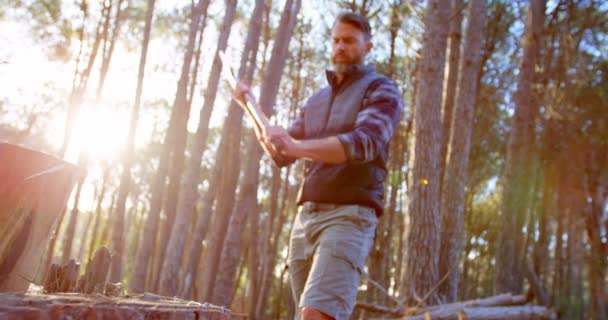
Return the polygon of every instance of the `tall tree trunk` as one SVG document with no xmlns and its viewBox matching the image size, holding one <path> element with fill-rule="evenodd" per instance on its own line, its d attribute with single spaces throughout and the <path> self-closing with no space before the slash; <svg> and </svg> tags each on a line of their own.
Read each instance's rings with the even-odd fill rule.
<svg viewBox="0 0 608 320">
<path fill-rule="evenodd" d="M 211 218 L 210 214 L 201 214 L 204 212 L 211 211 L 215 200 L 217 185 L 209 184 L 209 188 L 204 194 L 201 201 L 202 207 L 199 214 L 192 238 L 192 244 L 189 251 L 188 257 L 183 276 L 182 286 L 180 289 L 180 296 L 184 298 L 198 299 L 198 294 L 195 289 L 193 291 L 195 281 L 198 279 L 199 262 L 203 249 L 202 243 L 208 231 Z M 219 162 L 214 170 L 219 170 L 223 167 Z"/>
<path fill-rule="evenodd" d="M 224 196 L 218 203 L 216 216 L 221 217 L 229 217 L 231 212 L 232 207 L 227 205 L 232 203 L 234 199 L 226 196 L 229 195 L 234 195 L 234 189 L 236 185 L 236 176 L 232 177 L 233 178 L 228 177 L 225 192 L 221 192 Z M 220 220 L 219 228 L 216 228 L 215 236 L 211 242 L 210 254 L 212 254 L 210 261 L 217 261 L 220 257 L 225 236 L 228 226 L 228 220 Z M 207 283 L 206 290 L 206 296 L 212 296 L 214 289 L 214 282 L 213 277 L 215 277 L 214 271 L 220 266 L 214 263 L 209 270 L 205 278 Z M 293 31 L 294 21 L 290 27 L 290 29 L 283 29 L 288 36 L 284 45 L 287 47 Z M 279 39 L 282 32 L 277 35 L 277 39 L 275 41 L 275 48 L 278 46 L 280 41 L 286 39 Z M 283 66 L 285 62 L 286 55 L 283 55 L 283 61 L 279 63 Z M 252 161 L 259 165 L 259 158 L 255 159 Z M 234 156 L 229 158 L 233 161 L 239 158 Z M 279 76 L 280 77 L 282 73 L 282 68 L 278 70 Z M 290 14 L 293 10 L 290 6 L 288 10 Z M 239 172 L 236 170 L 231 170 L 234 174 Z M 289 0 L 285 7 L 288 8 Z M 291 19 L 295 20 L 295 14 Z M 234 165 L 239 166 L 238 161 Z M 261 102 L 260 104 L 264 106 L 266 105 Z M 236 140 L 235 142 L 240 142 L 240 140 Z M 241 111 L 239 115 L 243 115 Z"/>
<path fill-rule="evenodd" d="M 154 272 L 154 260 L 150 259 L 155 246 L 159 219 L 165 193 L 165 187 L 170 155 L 174 149 L 176 137 L 180 131 L 180 118 L 182 124 L 187 120 L 189 109 L 187 102 L 188 98 L 187 94 L 190 68 L 193 54 L 195 41 L 198 30 L 203 6 L 206 0 L 199 0 L 197 6 L 193 8 L 189 34 L 183 61 L 180 78 L 178 82 L 176 94 L 169 123 L 169 127 L 166 134 L 160 156 L 158 168 L 152 183 L 152 198 L 150 202 L 150 209 L 144 227 L 143 236 L 139 243 L 135 259 L 134 276 L 133 282 L 130 287 L 135 292 L 142 292 L 146 287 L 153 288 L 155 276 L 151 277 L 154 281 L 146 286 L 146 279 L 148 279 L 148 272 Z M 164 252 L 157 248 L 157 258 L 164 256 Z"/>
<path fill-rule="evenodd" d="M 72 258 L 72 253 L 73 241 L 78 221 L 79 211 L 78 207 L 82 189 L 84 182 L 85 177 L 81 176 L 78 181 L 70 215 L 67 226 L 62 251 L 62 263 L 65 264 Z M 79 160 L 79 166 L 84 165 L 82 164 L 87 162 L 82 157 L 80 162 Z"/>
<path fill-rule="evenodd" d="M 111 37 L 109 40 L 109 47 L 108 44 L 108 37 L 110 16 L 109 12 L 106 21 L 108 22 L 108 26 L 104 26 L 105 41 L 104 46 L 102 52 L 103 56 L 102 63 L 100 70 L 99 81 L 96 93 L 96 100 L 99 101 L 101 97 L 103 90 L 107 74 L 114 50 L 116 41 L 120 32 L 120 28 L 122 21 L 122 8 L 123 0 L 118 0 L 116 7 L 116 11 L 114 21 L 114 25 L 112 29 Z"/>
<path fill-rule="evenodd" d="M 63 158 L 68 148 L 73 127 L 81 107 L 81 103 L 87 89 L 89 77 L 93 69 L 100 45 L 102 41 L 107 41 L 107 33 L 103 32 L 103 27 L 110 17 L 110 12 L 112 3 L 104 3 L 104 5 L 98 25 L 96 35 L 88 61 L 86 68 L 80 74 L 78 71 L 78 62 L 76 66 L 76 71 L 74 75 L 72 91 L 70 95 L 66 127 L 63 144 L 60 153 Z M 62 262 L 65 263 L 70 259 L 73 240 L 78 220 L 78 207 L 80 199 L 80 195 L 85 179 L 83 176 L 78 182 L 72 207 L 73 207 L 67 227 L 64 241 Z M 84 150 L 80 150 L 78 157 L 79 166 L 86 168 L 88 161 L 88 157 Z"/>
<path fill-rule="evenodd" d="M 433 304 L 438 302 L 437 294 L 432 292 L 433 288 L 438 283 L 438 265 L 440 214 L 439 210 L 440 190 L 440 163 L 439 159 L 441 146 L 441 104 L 448 26 L 445 22 L 449 17 L 450 10 L 448 1 L 436 1 L 428 1 L 426 16 L 424 22 L 427 27 L 423 38 L 422 57 L 419 76 L 419 83 L 415 106 L 415 145 L 411 186 L 411 200 L 409 206 L 410 220 L 408 237 L 407 241 L 406 286 L 403 296 L 407 297 L 409 301 L 414 301 L 418 298 L 423 299 L 426 295 L 430 295 L 428 301 Z"/>
<path fill-rule="evenodd" d="M 287 188 L 289 179 L 290 167 L 286 171 L 283 185 L 281 187 L 281 172 L 277 167 L 273 170 L 276 174 L 273 178 L 271 189 L 274 194 L 270 200 L 270 216 L 273 221 L 277 220 L 276 223 L 271 223 L 268 229 L 269 238 L 265 242 L 267 243 L 266 252 L 266 256 L 262 264 L 262 275 L 259 282 L 260 288 L 257 302 L 256 303 L 256 317 L 260 319 L 264 318 L 265 313 L 267 316 L 269 309 L 267 304 L 273 282 L 278 250 L 281 239 L 281 235 L 287 219 L 288 213 L 285 207 L 279 207 L 279 202 L 286 199 L 287 195 Z M 273 216 L 278 216 L 276 220 Z"/>
<path fill-rule="evenodd" d="M 606 226 L 602 226 L 602 222 L 604 215 L 604 209 L 608 196 L 608 167 L 600 165 L 608 163 L 608 148 L 605 144 L 604 147 L 594 148 L 588 151 L 587 180 L 588 188 L 587 197 L 593 200 L 588 205 L 586 217 L 586 225 L 587 233 L 591 246 L 591 253 L 587 256 L 588 270 L 588 276 L 590 303 L 590 318 L 593 319 L 603 320 L 608 319 L 608 309 L 606 305 L 607 298 L 606 287 L 606 274 L 608 263 L 608 243 L 602 240 L 602 230 L 606 232 Z"/>
<path fill-rule="evenodd" d="M 245 174 L 243 180 L 252 183 L 243 184 L 240 189 L 236 208 L 232 214 L 223 250 L 219 267 L 220 272 L 218 273 L 211 301 L 219 305 L 230 306 L 232 302 L 233 294 L 236 288 L 236 284 L 238 280 L 235 276 L 241 249 L 240 247 L 243 230 L 246 224 L 246 220 L 254 215 L 257 216 L 259 212 L 257 199 L 251 196 L 257 194 L 256 190 L 258 186 L 258 171 L 253 169 L 260 168 L 252 161 L 247 161 Z M 257 139 L 253 141 L 248 140 L 247 154 L 251 156 L 257 154 Z M 250 242 L 250 246 L 256 245 Z"/>
<path fill-rule="evenodd" d="M 260 21 L 264 10 L 263 2 L 257 1 L 250 21 L 249 30 L 244 51 L 241 59 L 241 63 L 239 73 L 239 78 L 249 82 L 251 81 L 255 67 L 255 61 L 261 27 Z M 230 106 L 227 122 L 232 122 L 232 126 L 228 125 L 224 127 L 224 132 L 220 146 L 230 143 L 227 138 L 228 131 L 236 131 L 236 137 L 234 132 L 230 132 L 232 139 L 237 142 L 234 146 L 238 149 L 238 142 L 240 141 L 240 124 L 243 112 L 233 101 Z M 189 178 L 190 173 L 185 175 L 185 186 L 191 190 L 184 188 L 180 196 L 180 210 L 184 207 L 193 206 L 196 199 L 196 193 L 191 189 L 192 185 L 198 184 L 198 179 Z M 238 159 L 238 150 L 232 154 L 217 155 L 222 159 L 222 166 L 226 166 L 234 179 L 238 177 L 239 167 L 238 161 L 232 159 Z M 211 301 L 223 305 L 229 306 L 234 288 L 229 285 L 224 286 L 225 282 L 222 282 L 220 292 L 218 296 L 214 295 Z M 207 141 L 198 141 L 192 146 L 196 146 L 196 150 L 192 150 L 191 153 L 197 155 L 190 160 L 187 173 L 188 171 L 200 171 L 198 163 L 202 155 L 203 149 Z M 197 140 L 199 137 L 206 140 L 206 135 L 201 134 L 204 130 L 208 130 L 207 126 L 199 128 L 197 132 Z M 229 274 L 232 278 L 234 275 L 229 266 L 227 270 L 223 268 L 218 277 Z M 190 199 L 181 198 L 184 196 L 190 196 L 189 193 L 194 197 Z M 220 193 L 231 192 L 235 191 L 220 190 Z M 235 245 L 240 247 L 240 238 Z M 225 276 L 223 280 L 233 281 Z M 175 226 L 172 236 L 176 236 Z M 241 210 L 236 210 L 235 213 L 241 214 Z M 227 159 L 231 165 L 225 165 Z M 245 217 L 243 216 L 239 223 L 240 225 Z M 209 264 L 214 264 L 214 261 L 210 260 Z M 238 130 L 235 130 L 234 126 L 238 126 Z M 193 201 L 189 205 L 186 201 Z M 222 148 L 217 151 L 222 153 Z M 238 254 L 234 257 L 238 260 Z M 236 271 L 236 260 L 234 266 Z M 231 217 L 227 213 L 226 217 Z M 205 114 L 202 113 L 203 119 Z M 197 177 L 193 173 L 192 176 Z M 178 211 L 178 215 L 182 212 Z"/>
<path fill-rule="evenodd" d="M 462 279 L 459 283 L 459 291 L 458 300 L 463 301 L 469 300 L 472 295 L 469 292 L 469 288 L 474 287 L 471 285 L 472 281 L 469 277 L 469 271 L 471 268 L 471 261 L 468 257 L 472 249 L 472 237 L 471 232 L 466 232 L 465 240 L 465 244 L 463 258 L 464 259 L 463 263 L 462 274 L 461 272 Z M 464 211 L 465 221 L 466 219 L 465 225 L 471 225 L 472 221 L 474 221 L 473 217 L 472 217 L 474 213 L 472 205 L 472 192 L 469 191 L 465 196 Z"/>
<path fill-rule="evenodd" d="M 522 262 L 518 253 L 521 252 L 522 240 L 521 229 L 525 215 L 530 205 L 530 192 L 533 182 L 531 178 L 534 160 L 531 151 L 535 139 L 534 130 L 535 118 L 538 110 L 539 102 L 533 88 L 535 76 L 535 68 L 539 60 L 540 48 L 544 18 L 545 0 L 534 0 L 530 2 L 524 37 L 523 52 L 518 79 L 518 87 L 515 96 L 515 109 L 512 125 L 512 129 L 509 139 L 505 169 L 503 180 L 503 194 L 501 208 L 501 227 L 499 231 L 498 248 L 496 255 L 496 268 L 494 288 L 495 293 L 509 292 L 516 294 L 522 291 L 523 281 Z"/>
<path fill-rule="evenodd" d="M 441 187 L 443 190 L 443 180 L 445 176 L 445 168 L 447 165 L 447 159 L 448 145 L 450 141 L 451 128 L 453 116 L 453 111 L 457 93 L 457 83 L 459 75 L 460 54 L 460 50 L 462 34 L 462 25 L 464 4 L 464 0 L 451 0 L 451 14 L 449 22 L 448 47 L 448 71 L 444 88 L 445 93 L 443 98 L 442 117 L 442 129 L 441 164 Z"/>
<path fill-rule="evenodd" d="M 389 280 L 392 257 L 392 252 L 391 247 L 394 216 L 396 212 L 395 213 L 397 190 L 401 187 L 400 174 L 402 162 L 403 156 L 402 151 L 396 148 L 397 142 L 393 142 L 389 159 L 389 181 L 385 182 L 385 189 L 388 194 L 388 206 L 384 218 L 380 220 L 376 232 L 377 236 L 368 258 L 368 277 L 377 282 L 385 288 L 389 288 L 390 278 Z M 390 48 L 388 66 L 386 73 L 387 77 L 392 79 L 395 72 L 396 47 L 397 35 L 403 22 L 399 16 L 399 12 L 404 2 L 400 0 L 396 0 L 391 2 L 391 13 L 389 30 L 390 34 Z M 380 292 L 375 286 L 367 290 L 367 301 L 375 301 L 380 304 L 385 305 L 386 294 Z M 399 132 L 395 132 L 395 136 L 399 136 Z"/>
<path fill-rule="evenodd" d="M 88 79 L 88 75 L 84 75 L 80 76 L 80 65 L 83 54 L 84 44 L 84 31 L 88 16 L 88 5 L 86 0 L 83 0 L 80 5 L 80 8 L 82 12 L 82 20 L 81 27 L 78 32 L 79 34 L 79 48 L 76 59 L 73 76 L 71 92 L 69 100 L 66 120 L 66 124 L 63 137 L 62 145 L 59 151 L 59 156 L 64 157 L 68 149 L 73 129 L 79 112 L 81 95 L 79 89 L 83 78 Z M 98 24 L 96 34 L 97 36 L 89 60 L 94 59 L 97 53 L 97 47 L 99 38 L 99 34 L 101 26 L 101 22 L 105 13 L 105 6 L 102 12 L 102 16 Z"/>
<path fill-rule="evenodd" d="M 296 18 L 300 8 L 301 0 L 292 1 L 288 0 L 285 4 L 284 10 L 279 25 L 279 30 L 285 30 L 277 34 L 268 67 L 265 71 L 262 83 L 261 94 L 259 103 L 266 114 L 272 114 L 272 109 L 275 103 L 282 74 L 286 59 L 289 42 L 293 34 L 295 28 Z M 251 245 L 249 250 L 251 266 L 249 271 L 250 277 L 249 286 L 250 298 L 248 315 L 250 319 L 255 319 L 255 307 L 259 288 L 255 288 L 259 280 L 258 274 L 257 251 L 257 231 L 258 219 L 257 212 L 248 213 L 250 221 L 252 236 L 250 240 Z M 255 151 L 250 150 L 249 154 L 251 155 L 248 161 L 253 166 L 247 170 L 252 173 L 248 178 L 244 179 L 241 185 L 241 190 L 253 190 L 255 191 L 247 195 L 251 200 L 240 199 L 239 203 L 251 203 L 251 201 L 257 202 L 257 182 L 259 178 L 259 161 L 262 155 L 262 149 L 256 146 Z M 257 138 L 250 133 L 248 139 L 248 145 L 257 145 Z"/>
<path fill-rule="evenodd" d="M 94 219 L 93 228 L 89 244 L 89 248 L 87 257 L 87 261 L 89 261 L 93 258 L 93 254 L 96 249 L 97 241 L 99 232 L 101 227 L 102 205 L 106 195 L 109 177 L 110 172 L 110 168 L 108 165 L 104 170 L 102 181 L 102 185 L 101 190 L 98 197 L 97 202 L 96 208 L 94 212 Z"/>
<path fill-rule="evenodd" d="M 546 122 L 543 140 L 542 165 L 544 169 L 542 187 L 542 196 L 539 221 L 539 231 L 538 240 L 534 247 L 533 254 L 533 268 L 535 273 L 545 286 L 548 284 L 550 265 L 545 262 L 549 261 L 550 221 L 551 213 L 556 211 L 556 188 L 557 165 L 555 159 L 557 154 L 555 150 L 555 141 L 556 134 L 554 121 L 550 120 Z"/>
<path fill-rule="evenodd" d="M 185 239 L 180 235 L 173 233 L 172 237 L 175 237 L 172 246 L 167 244 L 170 240 L 170 232 L 166 232 L 167 236 L 161 238 L 161 251 L 166 245 L 166 249 L 160 261 L 162 265 L 160 272 L 160 276 L 158 289 L 161 294 L 168 295 L 174 295 L 178 293 L 179 285 L 178 281 L 181 260 L 181 256 Z M 201 114 L 208 112 L 210 114 L 214 104 L 220 77 L 221 67 L 218 53 L 226 48 L 236 9 L 237 0 L 230 0 L 226 2 L 225 13 L 214 61 L 207 85 L 207 89 L 205 93 L 205 101 L 201 110 Z M 203 147 L 206 143 L 207 134 L 200 135 L 197 129 L 196 140 L 195 144 L 202 143 Z M 206 123 L 201 119 L 199 122 L 199 129 L 202 128 L 207 133 L 208 131 L 208 120 Z M 197 177 L 200 159 L 200 155 L 196 162 L 197 169 L 187 173 Z M 181 150 L 182 157 L 176 161 L 174 157 L 173 166 L 178 165 L 183 166 L 183 150 Z M 189 168 L 194 169 L 194 160 L 189 163 Z M 171 208 L 165 207 L 167 214 L 176 208 Z M 194 178 L 197 180 L 192 185 L 195 191 L 198 179 Z M 184 121 L 182 130 L 186 130 Z M 173 226 L 167 225 L 168 231 Z M 173 201 L 169 196 L 167 202 Z M 215 263 L 211 259 L 210 263 Z M 177 174 L 177 170 L 173 173 Z"/>
<path fill-rule="evenodd" d="M 117 241 L 114 245 L 116 251 L 122 253 L 124 245 L 122 237 L 124 227 L 123 223 L 126 200 L 131 186 L 131 168 L 133 163 L 135 143 L 135 137 L 137 129 L 139 116 L 139 110 L 141 106 L 141 97 L 143 89 L 143 84 L 153 16 L 155 4 L 155 0 L 147 0 L 146 18 L 144 29 L 144 36 L 140 56 L 135 101 L 130 117 L 130 122 L 129 131 L 127 139 L 126 153 L 123 159 L 123 165 L 119 188 L 113 227 Z M 130 291 L 135 292 L 142 292 L 145 284 L 145 269 L 137 266 L 134 269 L 133 276 L 130 282 Z M 122 270 L 112 268 L 113 272 L 114 282 L 122 277 Z M 114 259 L 113 263 L 122 264 L 123 261 Z"/>
<path fill-rule="evenodd" d="M 153 274 L 158 275 L 157 282 L 157 291 L 170 293 L 173 295 L 177 293 L 179 285 L 176 280 L 173 284 L 161 283 L 167 273 L 164 269 L 164 265 L 167 261 L 166 254 L 169 248 L 167 248 L 170 238 L 176 215 L 178 198 L 181 187 L 181 179 L 184 168 L 185 152 L 188 133 L 187 126 L 191 106 L 188 91 L 188 82 L 197 80 L 195 78 L 190 79 L 190 72 L 197 32 L 204 32 L 200 24 L 203 12 L 207 10 L 209 1 L 205 0 L 201 7 L 201 2 L 195 9 L 197 12 L 192 21 L 191 28 L 191 33 L 188 40 L 187 52 L 184 59 L 184 63 L 182 71 L 182 77 L 178 86 L 178 92 L 173 106 L 179 110 L 176 119 L 176 125 L 174 129 L 173 139 L 171 143 L 172 149 L 171 165 L 169 173 L 169 182 L 165 197 L 163 211 L 165 215 L 165 222 L 160 231 L 160 240 L 158 243 L 158 258 L 156 261 L 157 272 Z M 173 263 L 180 264 L 181 259 Z M 222 29 L 221 38 L 225 37 Z M 174 275 L 178 277 L 179 272 Z M 213 86 L 212 82 L 209 86 Z"/>
<path fill-rule="evenodd" d="M 443 302 L 455 302 L 457 297 L 460 255 L 464 220 L 464 205 L 468 180 L 467 176 L 471 145 L 471 136 L 473 125 L 473 117 L 477 92 L 477 82 L 476 76 L 480 67 L 482 42 L 486 11 L 485 0 L 471 0 L 469 7 L 468 21 L 456 92 L 457 96 L 452 120 L 446 166 L 443 179 L 441 199 L 441 239 L 439 263 L 439 272 L 440 278 L 449 273 L 447 280 L 441 284 L 439 289 Z"/>
</svg>

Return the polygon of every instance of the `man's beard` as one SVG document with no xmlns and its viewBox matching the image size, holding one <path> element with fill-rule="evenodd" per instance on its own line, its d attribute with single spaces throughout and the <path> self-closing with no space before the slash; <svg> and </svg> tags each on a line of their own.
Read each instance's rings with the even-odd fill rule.
<svg viewBox="0 0 608 320">
<path fill-rule="evenodd" d="M 346 73 L 350 66 L 354 65 L 353 64 L 335 63 L 333 63 L 334 69 L 335 72 L 340 73 Z"/>
<path fill-rule="evenodd" d="M 336 61 L 336 57 L 332 56 L 331 62 L 334 67 L 334 71 L 338 73 L 343 73 L 347 72 L 350 67 L 354 65 L 358 65 L 363 63 L 363 61 L 362 57 L 354 57 L 351 59 L 340 59 L 343 61 L 337 62 Z M 342 58 L 345 55 L 341 55 Z"/>
</svg>

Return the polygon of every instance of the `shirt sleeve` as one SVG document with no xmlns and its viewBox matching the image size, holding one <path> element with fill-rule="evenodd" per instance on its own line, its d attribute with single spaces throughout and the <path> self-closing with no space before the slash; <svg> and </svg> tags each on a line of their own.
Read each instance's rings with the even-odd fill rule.
<svg viewBox="0 0 608 320">
<path fill-rule="evenodd" d="M 357 117 L 355 127 L 352 131 L 336 135 L 343 146 L 349 163 L 365 163 L 373 161 L 377 156 L 380 150 L 384 149 L 388 145 L 401 118 L 403 109 L 402 104 L 401 95 L 394 83 L 387 78 L 383 78 L 372 83 L 368 89 L 363 101 L 363 106 Z"/>
<path fill-rule="evenodd" d="M 305 138 L 304 114 L 304 110 L 300 109 L 299 113 L 289 126 L 287 129 L 289 135 L 296 139 L 300 140 Z"/>
</svg>

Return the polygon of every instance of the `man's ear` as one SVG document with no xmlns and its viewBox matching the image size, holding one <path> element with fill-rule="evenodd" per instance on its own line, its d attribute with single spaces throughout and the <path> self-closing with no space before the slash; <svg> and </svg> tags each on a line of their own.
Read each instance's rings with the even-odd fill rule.
<svg viewBox="0 0 608 320">
<path fill-rule="evenodd" d="M 370 52 L 373 47 L 373 45 L 371 41 L 367 41 L 365 45 L 366 53 L 370 53 Z"/>
</svg>

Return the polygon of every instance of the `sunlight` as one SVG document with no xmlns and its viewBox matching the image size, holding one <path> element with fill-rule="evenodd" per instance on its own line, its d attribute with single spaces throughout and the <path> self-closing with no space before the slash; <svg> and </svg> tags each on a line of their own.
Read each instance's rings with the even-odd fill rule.
<svg viewBox="0 0 608 320">
<path fill-rule="evenodd" d="M 93 107 L 93 106 L 84 105 L 82 107 L 73 132 L 72 132 L 68 149 L 65 159 L 76 163 L 78 160 L 78 155 L 81 150 L 87 154 L 91 162 L 107 161 L 118 160 L 123 150 L 128 134 L 128 114 L 124 111 L 115 108 L 104 106 Z"/>
</svg>

